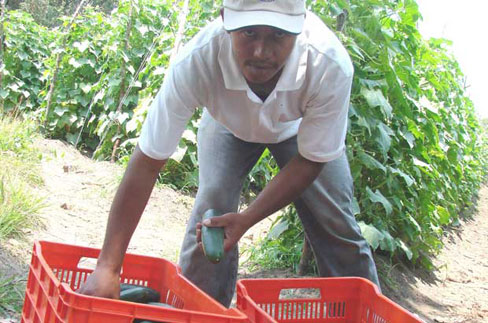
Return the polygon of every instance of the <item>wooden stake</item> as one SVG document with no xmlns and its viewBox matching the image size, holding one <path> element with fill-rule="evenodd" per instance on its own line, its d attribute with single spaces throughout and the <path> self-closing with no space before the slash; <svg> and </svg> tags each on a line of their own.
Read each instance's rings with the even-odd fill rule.
<svg viewBox="0 0 488 323">
<path fill-rule="evenodd" d="M 5 0 L 1 0 L 1 4 L 0 23 L 0 66 L 1 68 L 4 64 L 4 37 L 5 39 L 4 32 L 4 21 L 5 13 L 6 9 Z M 4 112 L 4 102 L 3 98 L 0 98 L 0 112 Z M 3 79 L 3 72 L 4 71 L 0 70 L 0 88 L 4 88 L 2 83 Z"/>
<path fill-rule="evenodd" d="M 120 115 L 122 111 L 123 99 L 125 95 L 125 91 L 129 91 L 131 89 L 125 89 L 126 68 L 126 64 L 125 60 L 122 60 L 121 73 L 121 81 L 118 100 L 118 106 L 116 111 L 116 115 Z M 129 45 L 130 35 L 132 27 L 133 4 L 133 0 L 130 0 L 129 17 L 127 24 L 125 38 L 123 53 L 127 52 Z M 112 149 L 111 162 L 115 162 L 116 151 L 120 145 L 121 139 L 117 138 Z M 121 129 L 121 124 L 117 121 L 117 129 L 116 136 L 120 135 Z"/>
<path fill-rule="evenodd" d="M 64 55 L 65 54 L 58 53 L 56 59 L 56 65 L 50 85 L 50 87 L 46 98 L 47 102 L 46 109 L 44 124 L 44 129 L 47 129 L 47 125 L 49 117 L 51 107 L 52 97 L 54 92 L 55 86 L 56 81 L 59 70 L 60 63 Z M 68 37 L 68 33 L 76 18 L 80 12 L 86 0 L 82 0 L 73 15 L 71 19 L 69 24 L 68 24 L 63 32 L 67 32 L 66 33 L 63 38 L 62 43 L 62 47 L 64 51 Z"/>
<path fill-rule="evenodd" d="M 184 0 L 183 7 L 183 8 L 179 15 L 178 20 L 178 28 L 174 44 L 172 53 L 170 59 L 170 63 L 171 63 L 178 52 L 181 46 L 184 32 L 185 30 L 185 26 L 188 13 L 189 0 Z"/>
<path fill-rule="evenodd" d="M 306 233 L 305 232 L 304 238 L 301 257 L 298 270 L 298 274 L 301 276 L 305 275 L 311 271 L 311 261 L 313 256 L 314 256 L 307 237 Z"/>
</svg>

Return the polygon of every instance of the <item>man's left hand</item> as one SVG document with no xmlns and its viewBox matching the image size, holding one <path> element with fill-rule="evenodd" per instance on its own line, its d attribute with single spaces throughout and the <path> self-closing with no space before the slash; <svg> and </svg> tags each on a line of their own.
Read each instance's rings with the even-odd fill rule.
<svg viewBox="0 0 488 323">
<path fill-rule="evenodd" d="M 203 225 L 210 227 L 224 227 L 224 251 L 226 252 L 230 250 L 237 244 L 240 239 L 250 227 L 246 220 L 245 215 L 238 213 L 226 213 L 224 215 L 205 220 L 203 224 L 198 222 L 196 231 L 197 235 L 197 242 L 202 250 L 201 231 Z"/>
</svg>

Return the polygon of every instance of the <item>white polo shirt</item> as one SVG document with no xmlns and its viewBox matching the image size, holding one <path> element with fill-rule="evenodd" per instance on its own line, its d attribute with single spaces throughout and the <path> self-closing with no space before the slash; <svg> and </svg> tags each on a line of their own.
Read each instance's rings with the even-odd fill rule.
<svg viewBox="0 0 488 323">
<path fill-rule="evenodd" d="M 304 157 L 315 162 L 327 162 L 341 156 L 344 151 L 350 93 L 353 74 L 353 67 L 348 53 L 340 42 L 318 17 L 308 11 L 303 30 L 299 36 L 275 88 L 264 102 L 250 89 L 238 67 L 233 55 L 230 36 L 224 29 L 220 18 L 214 21 L 204 28 L 184 47 L 170 66 L 162 86 L 150 108 L 139 139 L 139 146 L 143 153 L 154 159 L 168 159 L 175 150 L 189 120 L 197 107 L 206 107 L 211 116 L 237 137 L 245 141 L 260 143 L 278 143 L 297 135 L 298 151 Z"/>
</svg>

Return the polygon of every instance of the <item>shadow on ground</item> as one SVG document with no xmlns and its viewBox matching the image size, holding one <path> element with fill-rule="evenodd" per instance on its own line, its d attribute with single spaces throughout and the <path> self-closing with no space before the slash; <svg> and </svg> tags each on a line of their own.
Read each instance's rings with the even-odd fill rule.
<svg viewBox="0 0 488 323">
<path fill-rule="evenodd" d="M 29 264 L 30 263 L 22 261 L 19 256 L 13 253 L 12 251 L 5 248 L 5 245 L 1 244 L 0 247 L 0 279 L 5 279 L 14 276 L 25 275 L 25 277 L 28 272 Z"/>
</svg>

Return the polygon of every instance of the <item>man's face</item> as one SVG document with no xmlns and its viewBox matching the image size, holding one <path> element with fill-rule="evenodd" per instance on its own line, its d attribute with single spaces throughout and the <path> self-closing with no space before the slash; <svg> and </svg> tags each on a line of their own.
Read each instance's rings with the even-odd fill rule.
<svg viewBox="0 0 488 323">
<path fill-rule="evenodd" d="M 282 69 L 294 46 L 297 36 L 273 27 L 265 26 L 251 26 L 230 32 L 234 55 L 239 66 L 245 78 L 249 83 L 256 84 L 264 84 L 274 78 Z"/>
</svg>

